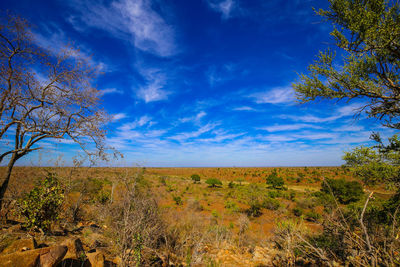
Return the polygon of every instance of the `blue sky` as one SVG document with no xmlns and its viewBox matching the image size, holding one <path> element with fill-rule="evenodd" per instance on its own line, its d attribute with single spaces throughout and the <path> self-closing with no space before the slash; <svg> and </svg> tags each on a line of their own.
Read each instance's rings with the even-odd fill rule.
<svg viewBox="0 0 400 267">
<path fill-rule="evenodd" d="M 102 91 L 103 106 L 115 118 L 108 126 L 107 142 L 124 154 L 124 160 L 108 164 L 128 165 L 137 164 L 148 166 L 268 166 L 341 165 L 343 152 L 357 145 L 368 144 L 371 131 L 379 131 L 388 137 L 392 132 L 381 127 L 379 123 L 362 115 L 355 119 L 353 110 L 361 106 L 358 102 L 320 102 L 303 105 L 297 104 L 291 86 L 313 61 L 319 51 L 333 46 L 333 39 L 328 35 L 332 27 L 315 14 L 312 8 L 327 8 L 328 1 L 272 0 L 182 0 L 166 1 L 162 0 L 60 1 L 2 0 L 0 6 L 26 18 L 35 25 L 34 32 L 39 45 L 55 49 L 71 42 L 79 48 L 83 57 L 90 57 L 91 63 L 99 66 L 104 74 L 96 80 L 97 88 Z M 67 166 L 79 147 L 68 141 L 60 142 L 42 141 L 45 152 L 32 154 L 19 164 L 37 163 L 40 159 L 44 165 L 60 156 Z"/>
</svg>

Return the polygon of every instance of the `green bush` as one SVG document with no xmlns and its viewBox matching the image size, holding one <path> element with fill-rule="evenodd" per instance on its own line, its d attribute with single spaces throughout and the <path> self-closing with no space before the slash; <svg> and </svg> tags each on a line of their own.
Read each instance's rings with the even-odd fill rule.
<svg viewBox="0 0 400 267">
<path fill-rule="evenodd" d="M 246 212 L 247 215 L 253 217 L 258 217 L 262 215 L 262 214 L 261 210 L 262 206 L 258 201 L 253 201 L 255 202 L 250 203 L 250 208 L 247 209 Z"/>
<path fill-rule="evenodd" d="M 281 206 L 279 201 L 275 199 L 271 198 L 265 198 L 262 203 L 262 207 L 270 210 L 275 210 L 279 209 L 280 205 Z"/>
<path fill-rule="evenodd" d="M 280 197 L 282 196 L 282 192 L 277 190 L 270 190 L 272 191 L 268 191 L 267 195 L 269 196 L 267 197 L 274 198 Z"/>
<path fill-rule="evenodd" d="M 316 221 L 320 220 L 321 216 L 320 214 L 314 211 L 310 211 L 305 214 L 305 219 L 312 222 L 318 222 Z"/>
<path fill-rule="evenodd" d="M 173 196 L 173 200 L 175 201 L 176 205 L 178 205 L 178 206 L 183 204 L 183 202 L 180 196 Z"/>
<path fill-rule="evenodd" d="M 239 208 L 237 204 L 237 203 L 228 200 L 227 202 L 226 200 L 225 207 L 228 211 L 229 209 L 229 212 L 233 213 L 235 212 L 239 212 L 240 209 Z"/>
<path fill-rule="evenodd" d="M 272 187 L 272 188 L 277 189 L 281 189 L 283 188 L 284 182 L 283 178 L 278 176 L 276 170 L 274 170 L 266 179 L 266 183 Z"/>
<path fill-rule="evenodd" d="M 347 181 L 344 179 L 328 179 L 323 182 L 321 191 L 328 194 L 332 192 L 336 199 L 342 204 L 348 204 L 352 202 L 357 202 L 362 198 L 364 194 L 362 185 L 356 181 Z"/>
<path fill-rule="evenodd" d="M 199 183 L 200 181 L 201 180 L 199 175 L 197 174 L 193 174 L 192 176 L 191 174 L 191 179 L 192 179 L 194 183 Z"/>
<path fill-rule="evenodd" d="M 296 207 L 295 206 L 292 211 L 295 216 L 299 217 L 303 215 L 303 209 Z"/>
<path fill-rule="evenodd" d="M 45 179 L 41 181 L 28 193 L 22 198 L 18 200 L 19 214 L 26 218 L 25 226 L 29 229 L 36 228 L 41 229 L 46 232 L 50 231 L 51 223 L 57 220 L 60 212 L 60 209 L 64 199 L 64 191 L 55 175 L 50 173 Z"/>
<path fill-rule="evenodd" d="M 222 184 L 222 183 L 219 179 L 215 178 L 209 178 L 211 179 L 207 179 L 205 183 L 209 185 L 209 187 L 214 187 L 221 186 Z"/>
</svg>

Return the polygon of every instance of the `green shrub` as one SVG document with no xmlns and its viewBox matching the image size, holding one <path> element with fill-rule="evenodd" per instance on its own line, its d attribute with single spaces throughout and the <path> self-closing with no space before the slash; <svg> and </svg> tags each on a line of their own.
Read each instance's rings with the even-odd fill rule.
<svg viewBox="0 0 400 267">
<path fill-rule="evenodd" d="M 275 210 L 279 209 L 280 205 L 281 206 L 279 201 L 275 199 L 271 198 L 265 198 L 262 203 L 262 207 L 270 210 Z"/>
<path fill-rule="evenodd" d="M 262 206 L 258 201 L 255 201 L 250 203 L 250 207 L 246 210 L 246 214 L 249 216 L 254 217 L 258 217 L 262 215 L 262 214 L 261 210 Z"/>
<path fill-rule="evenodd" d="M 295 206 L 292 211 L 295 216 L 299 217 L 303 215 L 303 209 L 296 207 Z"/>
<path fill-rule="evenodd" d="M 225 207 L 226 209 L 233 213 L 234 212 L 239 212 L 240 209 L 239 208 L 237 204 L 237 203 L 228 200 L 227 202 L 226 200 Z"/>
<path fill-rule="evenodd" d="M 347 181 L 344 179 L 328 179 L 323 182 L 321 191 L 328 194 L 332 192 L 336 199 L 342 204 L 348 204 L 352 202 L 357 202 L 362 198 L 364 194 L 362 185 L 356 181 Z"/>
<path fill-rule="evenodd" d="M 274 170 L 266 179 L 266 183 L 272 187 L 272 188 L 277 189 L 281 189 L 283 188 L 284 182 L 283 178 L 278 176 L 276 170 Z"/>
<path fill-rule="evenodd" d="M 99 192 L 98 191 L 97 197 L 97 201 L 102 204 L 104 204 L 108 202 L 110 200 L 111 196 L 111 192 L 108 190 L 104 190 L 104 189 Z"/>
<path fill-rule="evenodd" d="M 269 196 L 267 197 L 274 198 L 280 197 L 282 196 L 282 192 L 277 190 L 270 190 L 272 191 L 268 191 L 267 195 Z"/>
<path fill-rule="evenodd" d="M 191 174 L 191 179 L 192 179 L 194 183 L 199 183 L 200 181 L 201 180 L 199 175 L 197 174 L 193 174 L 192 176 Z"/>
<path fill-rule="evenodd" d="M 215 178 L 209 178 L 211 179 L 207 179 L 205 183 L 209 185 L 209 187 L 214 187 L 221 186 L 222 184 L 222 183 L 219 179 Z"/>
<path fill-rule="evenodd" d="M 231 180 L 228 184 L 228 187 L 232 189 L 233 188 L 237 185 L 233 182 Z"/>
<path fill-rule="evenodd" d="M 60 212 L 60 209 L 64 199 L 64 191 L 55 175 L 50 173 L 45 179 L 41 181 L 28 193 L 22 198 L 18 200 L 19 213 L 26 218 L 25 226 L 30 229 L 35 228 L 39 228 L 46 232 L 50 230 L 51 223 L 57 220 Z"/>
<path fill-rule="evenodd" d="M 162 176 L 158 178 L 160 179 L 159 180 L 162 185 L 166 186 L 167 185 L 166 180 L 167 177 L 166 176 Z"/>
<path fill-rule="evenodd" d="M 178 206 L 183 204 L 183 202 L 180 196 L 173 196 L 173 200 L 175 201 L 176 205 L 178 205 Z"/>
<path fill-rule="evenodd" d="M 321 217 L 322 216 L 318 213 L 314 211 L 310 211 L 305 214 L 305 219 L 312 222 L 317 222 Z"/>
</svg>

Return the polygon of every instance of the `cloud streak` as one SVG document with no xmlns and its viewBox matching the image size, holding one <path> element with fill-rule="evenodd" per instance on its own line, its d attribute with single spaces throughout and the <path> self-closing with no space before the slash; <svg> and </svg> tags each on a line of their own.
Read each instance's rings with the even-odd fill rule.
<svg viewBox="0 0 400 267">
<path fill-rule="evenodd" d="M 295 96 L 292 88 L 290 87 L 279 87 L 269 90 L 252 94 L 248 96 L 248 97 L 253 99 L 255 103 L 260 104 L 295 104 Z"/>
<path fill-rule="evenodd" d="M 177 47 L 175 43 L 175 33 L 174 28 L 165 21 L 162 16 L 153 10 L 149 0 L 138 0 L 134 1 L 124 0 L 119 0 L 107 5 L 100 4 L 96 1 L 72 1 L 71 5 L 81 16 L 71 16 L 69 19 L 70 23 L 79 31 L 84 30 L 83 26 L 101 29 L 108 32 L 114 37 L 130 42 L 138 49 L 162 57 L 168 57 L 177 53 Z"/>
</svg>

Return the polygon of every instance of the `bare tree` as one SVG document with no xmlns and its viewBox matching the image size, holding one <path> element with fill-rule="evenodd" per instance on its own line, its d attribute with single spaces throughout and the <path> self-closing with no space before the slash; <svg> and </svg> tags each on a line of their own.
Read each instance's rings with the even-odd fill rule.
<svg viewBox="0 0 400 267">
<path fill-rule="evenodd" d="M 50 138 L 57 139 L 68 138 L 79 144 L 88 155 L 105 157 L 105 148 L 103 143 L 105 136 L 104 126 L 107 120 L 107 115 L 99 108 L 99 96 L 98 91 L 90 85 L 98 73 L 97 69 L 89 65 L 87 58 L 80 56 L 79 51 L 69 47 L 62 48 L 56 53 L 45 49 L 38 45 L 30 29 L 30 24 L 25 20 L 17 16 L 8 14 L 1 19 L 0 25 L 0 139 L 2 143 L 0 147 L 0 163 L 8 159 L 7 166 L 0 189 L 0 210 L 2 201 L 8 186 L 13 167 L 17 160 L 31 152 L 40 149 L 37 143 L 42 140 Z"/>
</svg>

